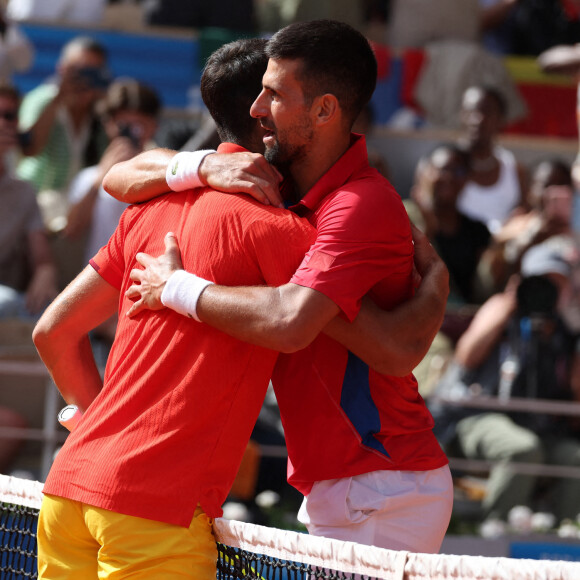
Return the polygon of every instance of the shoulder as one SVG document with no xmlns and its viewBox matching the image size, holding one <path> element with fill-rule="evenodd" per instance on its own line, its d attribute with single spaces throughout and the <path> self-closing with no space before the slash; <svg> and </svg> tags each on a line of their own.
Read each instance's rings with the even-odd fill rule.
<svg viewBox="0 0 580 580">
<path fill-rule="evenodd" d="M 494 154 L 504 165 L 517 166 L 517 161 L 514 153 L 508 149 L 500 145 L 496 145 L 494 148 Z"/>
<path fill-rule="evenodd" d="M 22 101 L 22 107 L 26 108 L 30 106 L 35 106 L 42 105 L 53 99 L 56 95 L 58 91 L 57 85 L 53 83 L 48 82 L 40 85 L 26 93 Z"/>
<path fill-rule="evenodd" d="M 334 219 L 338 216 L 352 223 L 360 220 L 368 227 L 401 226 L 410 229 L 408 216 L 401 197 L 396 191 L 389 181 L 372 168 L 357 175 L 355 179 L 350 180 L 328 197 L 323 213 L 330 214 Z"/>
<path fill-rule="evenodd" d="M 289 210 L 265 205 L 244 194 L 234 194 L 227 206 L 227 212 L 231 213 L 235 218 L 241 220 L 247 231 L 253 233 L 260 232 L 264 235 L 271 235 L 282 240 L 284 235 L 299 236 L 310 236 L 315 230 L 308 220 Z M 224 194 L 216 194 L 222 196 Z"/>
</svg>

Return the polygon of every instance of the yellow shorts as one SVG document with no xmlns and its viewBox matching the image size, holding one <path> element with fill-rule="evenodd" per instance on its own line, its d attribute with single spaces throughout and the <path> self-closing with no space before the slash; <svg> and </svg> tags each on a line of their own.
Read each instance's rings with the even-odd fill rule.
<svg viewBox="0 0 580 580">
<path fill-rule="evenodd" d="M 212 520 L 198 507 L 189 528 L 120 514 L 63 498 L 47 495 L 43 499 L 38 526 L 38 566 L 39 578 L 45 580 L 118 580 L 126 578 L 133 580 L 168 580 L 182 578 L 201 580 L 215 580 L 217 553 L 216 542 L 212 532 Z"/>
</svg>

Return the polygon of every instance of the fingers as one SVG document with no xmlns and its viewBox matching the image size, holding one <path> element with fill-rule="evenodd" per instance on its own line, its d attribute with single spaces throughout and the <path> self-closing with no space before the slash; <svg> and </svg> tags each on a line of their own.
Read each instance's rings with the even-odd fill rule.
<svg viewBox="0 0 580 580">
<path fill-rule="evenodd" d="M 238 181 L 238 192 L 249 194 L 257 201 L 265 205 L 282 208 L 284 207 L 281 195 L 279 191 L 278 186 L 266 181 L 255 178 L 255 181 Z"/>
<path fill-rule="evenodd" d="M 173 269 L 182 269 L 182 263 L 180 249 L 178 245 L 177 238 L 173 232 L 168 232 L 166 235 L 164 240 L 165 244 L 165 256 L 168 260 L 170 264 Z"/>
<path fill-rule="evenodd" d="M 142 300 L 138 300 L 140 301 L 135 302 L 128 311 L 127 310 L 126 316 L 130 318 L 134 317 L 138 314 L 144 309 L 144 305 Z"/>
<path fill-rule="evenodd" d="M 139 298 L 141 297 L 141 294 L 139 285 L 134 284 L 128 288 L 125 293 L 125 296 L 130 299 Z"/>
<path fill-rule="evenodd" d="M 274 167 L 270 165 L 262 155 L 251 153 L 235 153 L 225 155 L 215 154 L 207 156 L 202 164 L 205 180 L 209 186 L 219 191 L 230 193 L 240 192 L 249 194 L 261 203 L 278 207 L 282 207 L 282 201 L 279 191 L 279 184 L 282 178 L 280 174 Z"/>
<path fill-rule="evenodd" d="M 136 256 L 136 261 L 141 265 L 146 268 L 154 259 L 153 257 L 145 253 L 141 252 L 139 252 Z"/>
<path fill-rule="evenodd" d="M 164 240 L 165 246 L 165 254 L 176 254 L 180 258 L 180 251 L 177 240 L 176 235 L 172 232 L 168 232 L 165 236 Z"/>
<path fill-rule="evenodd" d="M 282 180 L 281 175 L 263 156 L 259 155 L 254 158 L 254 163 L 248 170 L 249 187 L 247 193 L 249 193 L 256 199 L 262 203 L 276 207 L 283 207 L 283 201 L 279 189 L 279 185 Z"/>
<path fill-rule="evenodd" d="M 140 284 L 143 282 L 143 270 L 137 269 L 132 269 L 129 276 L 131 280 Z"/>
<path fill-rule="evenodd" d="M 284 206 L 282 198 L 279 189 L 278 184 L 267 183 L 261 190 L 261 192 L 265 198 L 264 204 L 269 205 L 276 207 L 283 208 Z"/>
<path fill-rule="evenodd" d="M 415 244 L 419 244 L 423 243 L 428 242 L 427 237 L 423 231 L 421 230 L 411 222 L 411 229 L 413 240 Z"/>
</svg>

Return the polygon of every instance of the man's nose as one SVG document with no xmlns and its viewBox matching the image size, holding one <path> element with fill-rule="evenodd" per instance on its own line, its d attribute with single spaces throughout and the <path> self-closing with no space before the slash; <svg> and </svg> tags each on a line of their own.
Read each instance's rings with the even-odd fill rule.
<svg viewBox="0 0 580 580">
<path fill-rule="evenodd" d="M 253 103 L 250 109 L 250 115 L 254 118 L 258 118 L 266 116 L 267 113 L 265 105 L 265 93 L 266 92 L 262 91 Z"/>
</svg>

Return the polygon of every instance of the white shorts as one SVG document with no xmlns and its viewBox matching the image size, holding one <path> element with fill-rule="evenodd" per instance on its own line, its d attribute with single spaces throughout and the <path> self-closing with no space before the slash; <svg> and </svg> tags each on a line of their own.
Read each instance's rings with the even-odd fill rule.
<svg viewBox="0 0 580 580">
<path fill-rule="evenodd" d="M 307 528 L 310 534 L 395 550 L 403 550 L 420 553 L 438 553 L 450 520 L 453 502 L 453 486 L 449 466 L 429 471 L 375 471 L 352 477 L 316 482 L 309 495 L 305 497 L 299 511 L 298 518 Z"/>
</svg>

